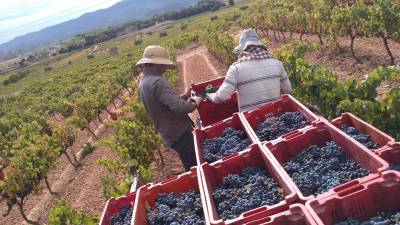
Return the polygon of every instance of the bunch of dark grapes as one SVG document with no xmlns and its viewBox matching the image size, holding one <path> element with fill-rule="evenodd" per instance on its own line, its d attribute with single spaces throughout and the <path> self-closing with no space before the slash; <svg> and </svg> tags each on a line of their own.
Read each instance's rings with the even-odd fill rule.
<svg viewBox="0 0 400 225">
<path fill-rule="evenodd" d="M 299 112 L 287 112 L 277 117 L 268 117 L 264 122 L 257 125 L 256 133 L 260 140 L 263 141 L 272 140 L 276 139 L 281 136 L 294 130 L 304 128 L 309 124 L 305 117 Z"/>
<path fill-rule="evenodd" d="M 247 148 L 251 144 L 245 132 L 241 130 L 236 130 L 232 128 L 226 128 L 223 132 L 221 136 L 216 138 L 210 139 L 205 139 L 202 143 L 202 153 L 204 161 L 210 163 L 221 159 L 234 153 L 239 152 Z"/>
<path fill-rule="evenodd" d="M 342 124 L 340 128 L 343 131 L 354 139 L 361 143 L 362 144 L 369 149 L 376 149 L 380 148 L 379 144 L 376 143 L 370 139 L 369 135 L 359 132 L 357 129 L 351 126 L 345 125 L 347 124 Z"/>
<path fill-rule="evenodd" d="M 349 159 L 344 152 L 344 150 L 333 141 L 326 143 L 324 147 L 320 148 L 317 146 L 313 145 L 303 150 L 284 164 L 284 168 L 305 196 L 320 194 L 325 192 L 332 188 L 357 178 L 364 177 L 370 173 L 355 162 Z"/>
<path fill-rule="evenodd" d="M 231 174 L 223 178 L 222 184 L 214 189 L 213 194 L 212 194 L 215 201 L 219 217 L 225 220 L 236 218 L 242 213 L 264 205 L 270 206 L 278 203 L 284 199 L 283 189 L 279 185 L 269 174 L 266 170 L 254 167 L 250 167 L 243 170 L 241 174 Z"/>
<path fill-rule="evenodd" d="M 395 164 L 390 164 L 390 168 L 391 170 L 395 170 L 400 172 L 400 164 L 394 163 Z"/>
<path fill-rule="evenodd" d="M 121 207 L 119 215 L 115 215 L 111 217 L 110 222 L 111 225 L 130 225 L 131 223 L 131 222 L 133 211 L 132 207 L 128 205 L 126 205 Z"/>
<path fill-rule="evenodd" d="M 345 221 L 340 222 L 335 224 L 336 225 L 396 225 L 400 224 L 400 213 L 378 213 L 378 215 L 366 221 L 363 221 L 363 222 L 350 218 Z"/>
<path fill-rule="evenodd" d="M 149 225 L 201 225 L 205 224 L 205 221 L 203 213 L 202 205 L 199 192 L 194 190 L 183 193 L 173 193 L 161 194 L 157 199 L 153 208 L 148 209 L 147 216 Z"/>
</svg>

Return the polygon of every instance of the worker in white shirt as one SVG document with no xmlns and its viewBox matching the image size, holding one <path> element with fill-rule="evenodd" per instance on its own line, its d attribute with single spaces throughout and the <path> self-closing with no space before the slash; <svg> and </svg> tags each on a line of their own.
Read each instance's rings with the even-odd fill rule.
<svg viewBox="0 0 400 225">
<path fill-rule="evenodd" d="M 211 102 L 220 103 L 229 100 L 232 94 L 237 90 L 239 109 L 240 112 L 253 110 L 276 100 L 283 94 L 291 94 L 291 85 L 286 72 L 282 63 L 270 55 L 266 46 L 262 44 L 258 35 L 253 29 L 248 29 L 241 32 L 239 44 L 233 51 L 239 55 L 239 59 L 235 63 L 231 65 L 227 73 L 224 81 L 216 93 L 208 94 L 207 97 Z"/>
</svg>

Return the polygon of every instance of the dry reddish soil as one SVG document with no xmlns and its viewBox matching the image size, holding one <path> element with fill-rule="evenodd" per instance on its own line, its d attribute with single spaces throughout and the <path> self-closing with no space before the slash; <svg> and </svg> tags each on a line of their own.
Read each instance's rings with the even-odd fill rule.
<svg viewBox="0 0 400 225">
<path fill-rule="evenodd" d="M 312 53 L 306 55 L 306 57 L 311 63 L 327 65 L 331 71 L 337 74 L 341 81 L 345 81 L 349 76 L 353 76 L 357 79 L 362 79 L 364 75 L 374 70 L 380 66 L 387 66 L 390 64 L 390 60 L 384 47 L 382 39 L 376 38 L 357 38 L 355 41 L 355 55 L 360 58 L 362 62 L 361 64 L 357 63 L 355 59 L 352 57 L 350 47 L 350 38 L 341 37 L 338 41 L 343 51 L 335 52 L 330 48 L 327 47 L 326 39 L 324 40 L 325 44 L 318 50 Z M 395 64 L 400 63 L 400 44 L 389 40 L 389 45 L 393 55 L 395 58 Z M 270 32 L 270 47 L 272 51 L 277 48 L 283 45 L 284 41 L 276 41 L 273 37 L 272 32 Z M 319 43 L 318 37 L 314 35 L 304 35 L 303 40 L 305 42 Z M 295 40 L 299 40 L 299 35 L 294 33 L 293 37 Z M 289 34 L 285 34 L 288 40 Z"/>
</svg>

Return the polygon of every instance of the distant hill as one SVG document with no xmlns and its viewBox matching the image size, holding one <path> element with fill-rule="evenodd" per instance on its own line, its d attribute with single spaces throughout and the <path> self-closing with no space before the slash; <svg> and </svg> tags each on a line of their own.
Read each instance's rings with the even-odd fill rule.
<svg viewBox="0 0 400 225">
<path fill-rule="evenodd" d="M 116 25 L 127 22 L 131 20 L 144 18 L 169 11 L 179 9 L 194 3 L 198 0 L 123 0 L 109 8 L 100 10 L 82 15 L 81 17 L 46 28 L 39 31 L 30 33 L 16 38 L 4 44 L 0 45 L 0 55 L 4 56 L 8 54 L 27 51 L 46 46 L 52 43 L 68 39 L 78 34 L 98 29 Z"/>
</svg>

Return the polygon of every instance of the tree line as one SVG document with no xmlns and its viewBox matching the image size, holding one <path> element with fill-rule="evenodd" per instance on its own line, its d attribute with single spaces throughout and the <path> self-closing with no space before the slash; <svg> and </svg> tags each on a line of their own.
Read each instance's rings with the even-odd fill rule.
<svg viewBox="0 0 400 225">
<path fill-rule="evenodd" d="M 111 27 L 107 29 L 100 31 L 92 32 L 78 35 L 74 38 L 62 46 L 59 50 L 60 54 L 82 49 L 114 38 L 121 35 L 135 31 L 138 31 L 155 25 L 158 23 L 169 20 L 178 20 L 184 18 L 190 17 L 207 11 L 215 11 L 226 5 L 218 0 L 202 0 L 195 4 L 196 5 L 189 6 L 180 10 L 176 11 L 169 12 L 161 15 L 156 15 L 148 19 L 142 20 L 137 20 L 124 24 L 120 26 Z"/>
<path fill-rule="evenodd" d="M 320 44 L 324 44 L 324 40 L 337 49 L 341 48 L 338 42 L 338 37 L 348 37 L 350 41 L 350 49 L 353 57 L 358 63 L 362 63 L 354 49 L 354 44 L 357 38 L 364 37 L 375 37 L 380 38 L 390 59 L 390 64 L 394 65 L 395 59 L 389 44 L 389 39 L 400 43 L 400 0 L 395 0 L 391 1 L 383 0 L 299 0 L 290 1 L 279 0 L 275 1 L 265 1 L 259 4 L 253 5 L 248 10 L 243 10 L 240 14 L 239 24 L 243 27 L 252 27 L 267 37 L 285 41 L 293 39 L 293 33 L 299 33 L 301 42 L 305 34 L 310 34 L 318 36 Z"/>
</svg>

